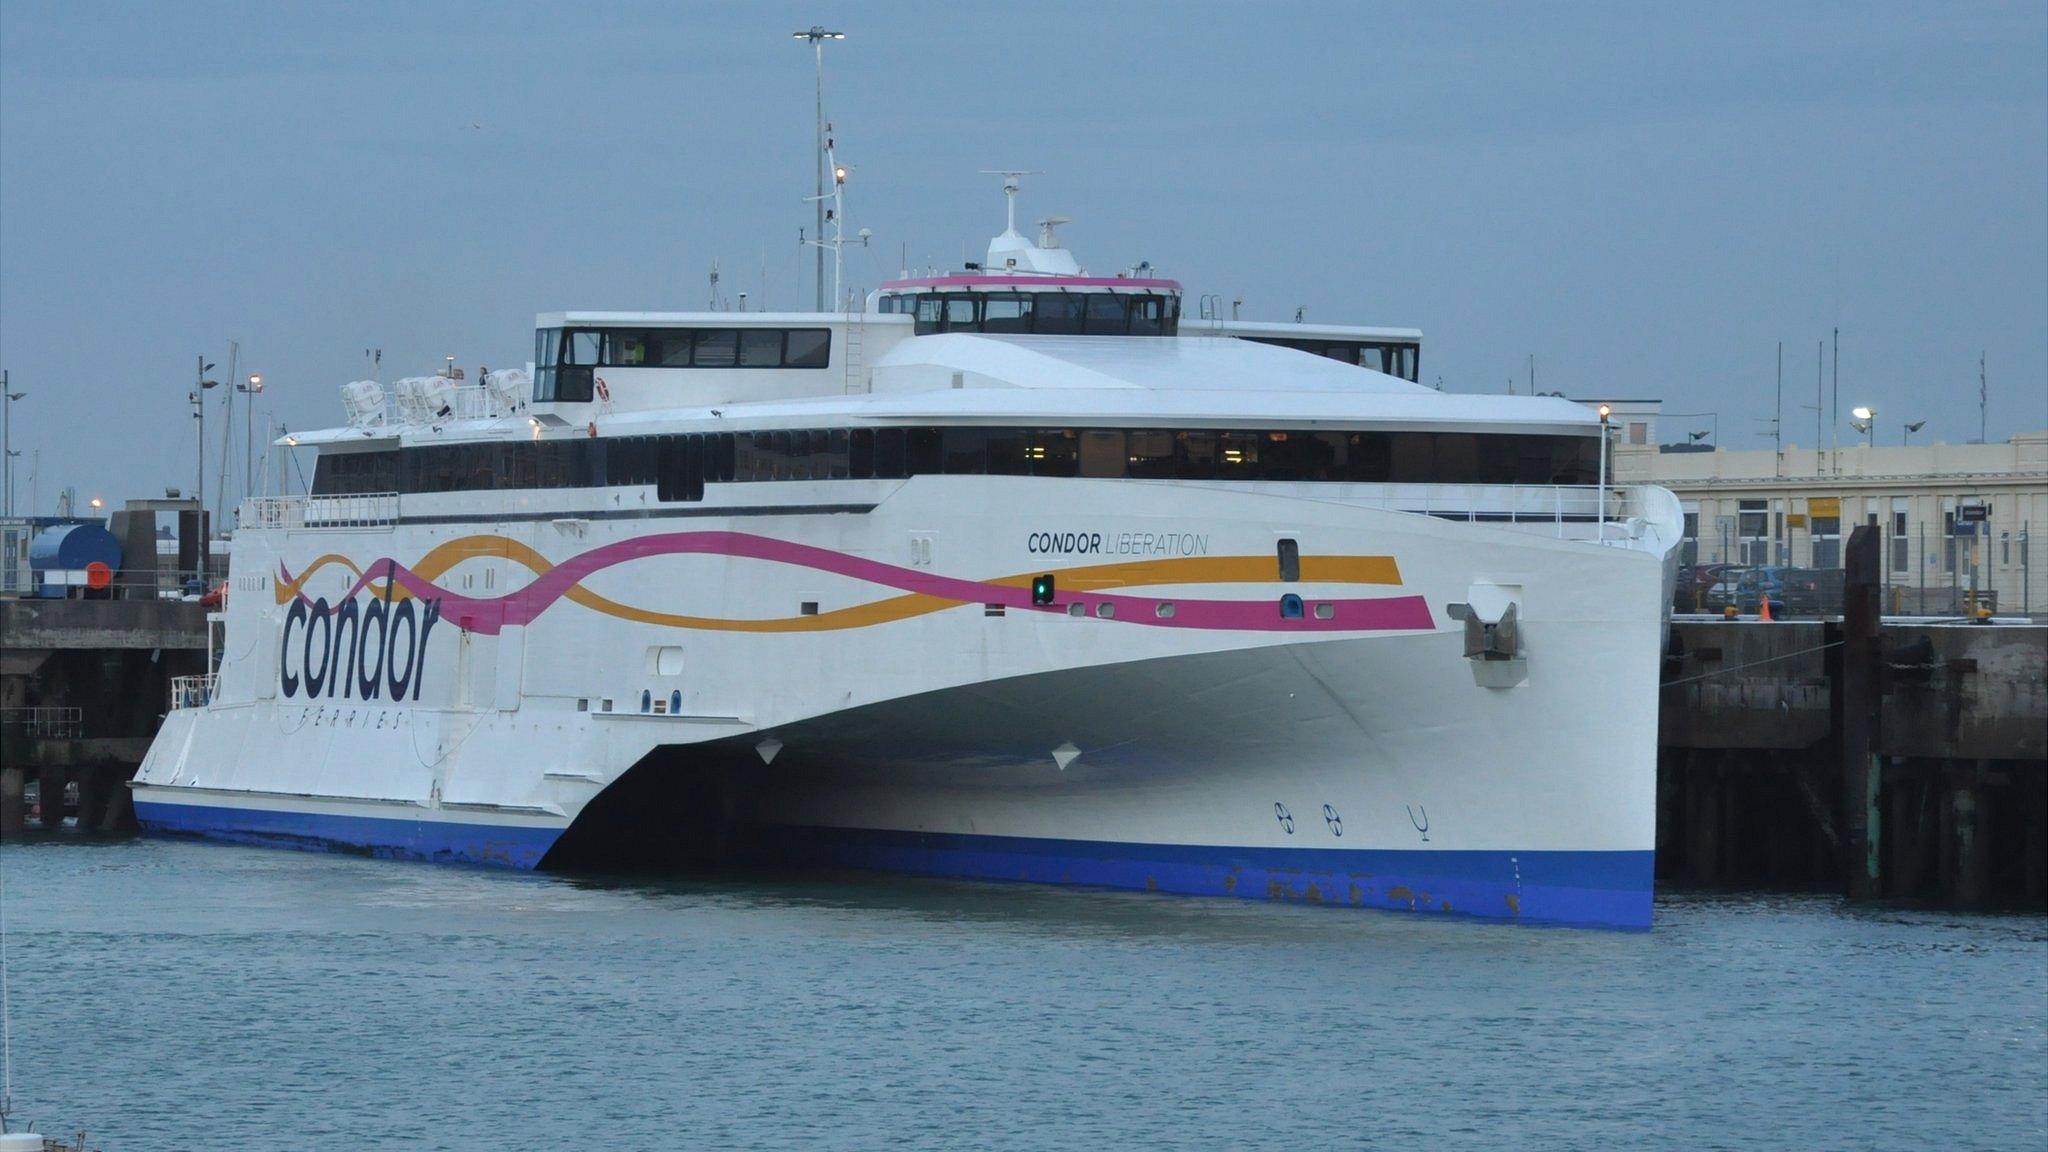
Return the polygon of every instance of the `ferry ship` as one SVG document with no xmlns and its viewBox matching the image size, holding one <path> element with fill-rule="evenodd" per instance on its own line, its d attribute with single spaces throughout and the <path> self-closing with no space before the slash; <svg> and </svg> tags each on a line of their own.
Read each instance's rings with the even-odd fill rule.
<svg viewBox="0 0 2048 1152">
<path fill-rule="evenodd" d="M 1642 928 L 1651 924 L 1657 682 L 1680 505 L 1663 489 L 1606 484 L 1604 415 L 1559 397 L 1450 395 L 1420 384 L 1421 334 L 1413 330 L 1221 320 L 1147 267 L 1090 276 L 1045 221 L 1036 239 L 1017 232 L 1013 181 L 1010 226 L 960 272 L 896 278 L 839 312 L 543 313 L 529 370 L 346 385 L 346 424 L 290 442 L 318 449 L 308 496 L 252 499 L 240 508 L 218 673 L 184 684 L 132 788 L 146 832 L 536 869 L 683 866 L 755 861 L 1301 901 L 1549 923 Z"/>
</svg>

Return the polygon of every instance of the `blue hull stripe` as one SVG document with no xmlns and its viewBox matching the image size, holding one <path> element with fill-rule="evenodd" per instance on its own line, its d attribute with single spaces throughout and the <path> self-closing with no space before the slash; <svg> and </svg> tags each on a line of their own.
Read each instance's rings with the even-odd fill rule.
<svg viewBox="0 0 2048 1152">
<path fill-rule="evenodd" d="M 1568 925 L 1645 929 L 1651 925 L 1654 855 L 1649 851 L 1465 851 L 1242 847 L 1129 843 L 813 827 L 756 829 L 755 843 L 765 862 L 954 877 L 1081 885 L 1369 907 Z M 559 829 L 409 820 L 137 801 L 138 821 L 151 834 L 195 836 L 237 843 L 533 869 L 561 834 Z"/>
<path fill-rule="evenodd" d="M 159 835 L 192 836 L 237 843 L 446 862 L 460 862 L 533 869 L 562 833 L 558 828 L 489 825 L 136 801 L 137 820 L 145 832 Z"/>
<path fill-rule="evenodd" d="M 941 876 L 1097 886 L 1434 912 L 1551 924 L 1646 929 L 1652 924 L 1654 853 L 1650 851 L 1465 851 L 1244 847 L 1150 844 L 824 828 L 781 829 L 765 847 L 776 860 Z"/>
</svg>

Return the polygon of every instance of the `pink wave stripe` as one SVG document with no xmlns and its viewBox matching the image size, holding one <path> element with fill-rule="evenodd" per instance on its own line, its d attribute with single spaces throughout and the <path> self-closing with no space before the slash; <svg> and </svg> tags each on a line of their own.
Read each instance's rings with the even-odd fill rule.
<svg viewBox="0 0 2048 1152">
<path fill-rule="evenodd" d="M 708 554 L 761 560 L 828 572 L 899 590 L 965 603 L 997 604 L 1031 611 L 1061 613 L 1078 602 L 1092 618 L 1103 604 L 1111 605 L 1117 622 L 1153 626 L 1216 630 L 1337 632 L 1434 629 L 1434 620 L 1423 596 L 1310 600 L 1335 607 L 1331 619 L 1317 619 L 1311 607 L 1301 618 L 1281 619 L 1277 601 L 1165 598 L 1089 592 L 1061 593 L 1055 606 L 1033 605 L 1028 588 L 999 586 L 902 567 L 789 541 L 724 530 L 648 535 L 601 546 L 564 561 L 523 588 L 492 598 L 471 597 L 443 589 L 387 557 L 373 562 L 341 599 L 349 599 L 385 575 L 414 595 L 442 600 L 442 617 L 476 634 L 495 635 L 504 627 L 528 625 L 589 575 L 627 561 L 663 555 Z M 1172 616 L 1158 615 L 1162 603 L 1173 604 Z M 284 581 L 292 577 L 280 566 Z"/>
</svg>

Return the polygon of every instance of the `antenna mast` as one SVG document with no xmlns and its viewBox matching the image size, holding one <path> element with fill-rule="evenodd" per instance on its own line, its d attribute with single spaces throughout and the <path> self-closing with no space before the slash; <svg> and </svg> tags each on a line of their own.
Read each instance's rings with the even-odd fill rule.
<svg viewBox="0 0 2048 1152">
<path fill-rule="evenodd" d="M 816 59 L 816 117 L 817 127 L 815 147 L 816 183 L 813 199 L 816 207 L 816 232 L 820 245 L 815 255 L 815 275 L 816 311 L 825 312 L 824 281 L 824 253 L 822 243 L 824 235 L 826 193 L 824 185 L 827 147 L 827 127 L 823 112 L 822 96 L 823 82 L 822 47 L 825 40 L 844 40 L 845 33 L 825 29 L 821 24 L 792 34 L 794 39 L 809 41 L 814 48 Z"/>
<path fill-rule="evenodd" d="M 818 200 L 823 221 L 832 227 L 831 237 L 827 239 L 821 230 L 818 239 L 809 242 L 818 248 L 817 257 L 821 273 L 824 250 L 830 248 L 833 253 L 833 309 L 837 310 L 845 306 L 842 287 L 844 234 L 844 189 L 849 168 L 836 162 L 836 141 L 833 126 L 827 123 L 824 156 L 831 168 L 833 182 L 832 191 Z M 868 242 L 870 234 L 864 228 L 857 237 L 864 247 Z M 821 278 L 818 311 L 824 311 Z M 829 209 L 823 207 L 828 199 L 831 205 Z"/>
<path fill-rule="evenodd" d="M 1772 433 L 1778 474 L 1782 477 L 1784 460 L 1783 453 L 1782 418 L 1783 384 L 1783 343 L 1780 339 L 1777 348 L 1777 374 L 1776 397 Z"/>
<path fill-rule="evenodd" d="M 1988 402 L 1988 385 L 1985 366 L 1985 353 L 1980 349 L 1980 444 L 1988 442 L 1988 422 L 1987 418 Z"/>
<path fill-rule="evenodd" d="M 1015 203 L 1020 190 L 1022 177 L 1040 174 L 1032 170 L 980 170 L 980 174 L 989 175 L 999 175 L 1003 177 L 1003 189 L 1006 199 L 1006 232 L 1015 232 Z"/>
</svg>

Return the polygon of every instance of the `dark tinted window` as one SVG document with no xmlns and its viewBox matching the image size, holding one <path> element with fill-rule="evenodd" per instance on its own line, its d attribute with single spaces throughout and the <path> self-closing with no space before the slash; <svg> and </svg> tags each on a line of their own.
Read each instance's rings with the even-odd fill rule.
<svg viewBox="0 0 2048 1152">
<path fill-rule="evenodd" d="M 1085 297 L 1059 292 L 1036 293 L 1034 304 L 1035 312 L 1033 332 L 1045 334 L 1077 334 L 1082 331 Z"/>
<path fill-rule="evenodd" d="M 902 477 L 938 473 L 1147 479 L 1431 484 L 1588 485 L 1597 477 L 1597 438 L 1579 436 L 1365 431 L 921 427 L 909 428 L 771 430 L 758 432 L 436 445 L 393 451 L 327 452 L 316 460 L 313 495 L 389 492 L 415 493 L 654 485 L 662 501 L 700 501 L 707 483 Z"/>
<path fill-rule="evenodd" d="M 983 331 L 993 333 L 1029 333 L 1032 329 L 1032 297 L 1021 293 L 998 293 L 987 296 L 984 305 Z"/>
<path fill-rule="evenodd" d="M 786 348 L 783 361 L 784 366 L 794 368 L 826 368 L 829 362 L 830 331 L 826 329 L 794 329 L 787 332 Z"/>
<path fill-rule="evenodd" d="M 1165 297 L 1147 295 L 1129 298 L 1129 331 L 1131 335 L 1162 335 L 1165 331 L 1166 318 Z"/>
<path fill-rule="evenodd" d="M 745 329 L 740 332 L 740 345 L 739 364 L 743 367 L 780 367 L 782 363 L 783 331 L 778 329 Z"/>
<path fill-rule="evenodd" d="M 722 368 L 735 366 L 737 362 L 738 334 L 735 330 L 701 330 L 697 333 L 692 363 L 697 367 L 707 367 Z"/>
</svg>

